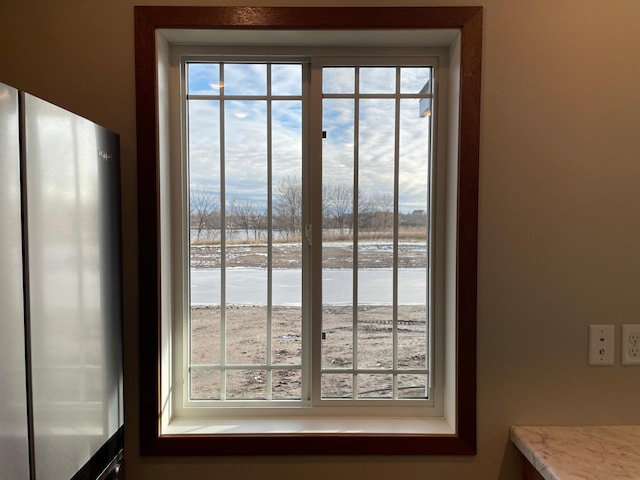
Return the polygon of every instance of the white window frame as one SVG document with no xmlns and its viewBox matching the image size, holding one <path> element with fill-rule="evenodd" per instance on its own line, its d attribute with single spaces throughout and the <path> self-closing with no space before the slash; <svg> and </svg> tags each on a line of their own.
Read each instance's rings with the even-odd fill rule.
<svg viewBox="0 0 640 480">
<path fill-rule="evenodd" d="M 173 297 L 172 354 L 171 410 L 162 431 L 175 433 L 184 431 L 176 427 L 181 421 L 194 418 L 207 419 L 208 428 L 216 430 L 220 419 L 244 417 L 252 419 L 277 417 L 293 419 L 298 422 L 306 418 L 322 418 L 357 423 L 356 419 L 375 417 L 380 419 L 403 418 L 442 419 L 444 412 L 444 335 L 436 333 L 444 330 L 444 263 L 446 246 L 444 237 L 446 210 L 447 109 L 438 112 L 439 104 L 447 105 L 449 49 L 434 47 L 366 47 L 343 45 L 336 48 L 315 46 L 295 47 L 286 46 L 262 47 L 257 45 L 223 46 L 218 44 L 214 47 L 203 45 L 169 46 L 170 65 L 168 84 L 171 99 L 170 112 L 172 158 L 183 160 L 171 162 L 168 189 L 171 193 L 172 256 L 173 262 L 171 289 Z M 434 164 L 431 182 L 432 195 L 430 253 L 433 264 L 428 300 L 432 311 L 431 327 L 435 334 L 430 336 L 431 398 L 424 400 L 349 400 L 349 406 L 343 400 L 319 399 L 320 339 L 321 321 L 312 322 L 311 350 L 316 356 L 310 364 L 316 369 L 310 377 L 314 383 L 311 400 L 292 405 L 291 401 L 256 402 L 252 401 L 189 401 L 187 362 L 189 334 L 189 285 L 187 269 L 189 265 L 188 213 L 187 162 L 184 101 L 185 95 L 184 62 L 199 60 L 226 61 L 271 61 L 287 57 L 311 63 L 311 75 L 320 75 L 323 64 L 346 65 L 377 59 L 379 64 L 425 64 L 434 66 L 436 86 L 432 106 L 436 123 L 433 128 L 432 153 Z M 321 130 L 321 104 L 309 104 L 309 131 Z M 311 157 L 321 150 L 321 139 L 310 135 L 308 142 Z M 308 160 L 309 175 L 322 177 L 320 163 Z M 321 245 L 321 231 L 316 227 L 313 237 L 313 244 Z M 311 312 L 304 315 L 322 315 L 320 304 Z M 316 216 L 309 223 L 319 225 L 322 220 Z M 308 358 L 305 374 L 311 373 Z M 321 281 L 320 271 L 314 281 Z"/>
<path fill-rule="evenodd" d="M 175 337 L 183 340 L 173 342 L 174 395 L 172 401 L 174 418 L 201 416 L 224 417 L 245 415 L 248 409 L 260 409 L 252 415 L 269 416 L 286 414 L 297 417 L 319 417 L 352 418 L 360 416 L 393 417 L 437 417 L 443 414 L 443 336 L 432 334 L 443 330 L 443 262 L 436 259 L 445 255 L 443 219 L 445 213 L 444 176 L 438 174 L 446 165 L 446 148 L 435 147 L 439 141 L 445 144 L 445 137 L 438 139 L 438 131 L 446 131 L 446 113 L 438 114 L 438 103 L 447 103 L 447 68 L 440 69 L 439 64 L 447 54 L 445 49 L 391 48 L 380 49 L 344 47 L 267 48 L 256 46 L 238 48 L 186 47 L 172 47 L 172 74 L 170 82 L 174 100 L 172 120 L 172 145 L 179 146 L 181 162 L 173 162 L 171 180 L 173 224 L 182 228 L 173 228 L 173 258 L 181 258 L 181 262 L 174 263 L 174 301 L 173 328 Z M 312 380 L 311 398 L 298 401 L 222 401 L 190 400 L 188 374 L 189 336 L 189 278 L 188 199 L 185 103 L 186 99 L 185 66 L 188 62 L 282 62 L 288 60 L 307 64 L 319 87 L 322 66 L 429 66 L 434 68 L 434 94 L 432 108 L 436 122 L 432 129 L 433 163 L 430 174 L 431 210 L 429 224 L 429 261 L 441 268 L 431 268 L 427 299 L 430 303 L 429 336 L 430 397 L 426 399 L 357 399 L 343 400 L 321 399 L 320 394 L 321 359 L 321 306 L 312 313 L 308 307 L 302 315 L 308 319 L 315 315 L 313 323 L 304 325 L 303 358 L 303 374 Z M 304 178 L 322 178 L 320 157 L 321 145 L 320 131 L 322 94 L 317 91 L 309 93 L 307 121 L 310 127 L 303 127 L 303 136 L 309 136 L 305 131 L 312 130 L 303 158 Z M 314 250 L 320 256 L 321 232 L 317 227 L 313 239 Z M 302 216 L 315 215 L 310 225 L 321 225 L 320 210 L 312 214 L 308 211 Z M 308 276 L 310 264 L 306 262 L 304 274 Z M 315 354 L 312 360 L 308 353 L 309 349 Z M 303 240 L 303 250 L 309 248 Z M 322 264 L 318 257 L 316 265 Z"/>
</svg>

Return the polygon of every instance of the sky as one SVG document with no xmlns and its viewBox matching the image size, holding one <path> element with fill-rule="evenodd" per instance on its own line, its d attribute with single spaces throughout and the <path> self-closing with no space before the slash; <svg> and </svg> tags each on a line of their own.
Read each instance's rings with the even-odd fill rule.
<svg viewBox="0 0 640 480">
<path fill-rule="evenodd" d="M 227 199 L 266 204 L 267 186 L 267 102 L 262 99 L 251 99 L 246 97 L 267 94 L 267 64 L 224 64 L 224 87 L 219 65 L 210 63 L 188 64 L 188 94 L 193 95 L 237 95 L 245 98 L 224 100 L 225 185 Z M 322 129 L 327 134 L 323 142 L 323 181 L 325 185 L 339 184 L 353 186 L 355 133 L 354 118 L 355 104 L 353 98 L 329 98 L 333 94 L 353 94 L 355 87 L 355 69 L 351 67 L 325 67 L 323 78 Z M 358 147 L 358 175 L 360 192 L 365 195 L 378 194 L 393 194 L 393 183 L 396 111 L 394 98 L 361 98 L 359 102 Z M 271 68 L 272 95 L 289 96 L 273 99 L 271 116 L 273 184 L 286 177 L 299 178 L 301 174 L 302 130 L 302 70 L 299 64 L 274 64 Z M 400 99 L 399 179 L 399 210 L 406 213 L 427 208 L 427 189 L 430 117 L 420 116 L 420 101 L 416 98 Z M 196 190 L 208 185 L 218 190 L 220 183 L 220 104 L 217 99 L 200 97 L 188 100 L 188 138 L 191 189 Z M 395 92 L 396 70 L 392 67 L 361 67 L 360 72 L 360 94 L 391 94 Z M 427 67 L 405 67 L 401 69 L 400 93 L 417 94 L 430 79 L 431 70 Z"/>
</svg>

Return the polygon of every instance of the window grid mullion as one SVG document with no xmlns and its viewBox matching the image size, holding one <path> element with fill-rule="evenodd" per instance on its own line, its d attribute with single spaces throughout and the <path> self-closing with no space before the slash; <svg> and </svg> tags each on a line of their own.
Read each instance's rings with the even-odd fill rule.
<svg viewBox="0 0 640 480">
<path fill-rule="evenodd" d="M 224 95 L 224 98 L 229 101 L 260 100 L 302 100 L 302 95 Z M 187 100 L 219 100 L 223 94 L 206 95 L 199 95 L 193 94 L 186 97 Z M 428 96 L 424 97 L 428 99 Z"/>
<path fill-rule="evenodd" d="M 358 396 L 358 376 L 356 372 L 358 365 L 358 286 L 359 258 L 358 252 L 359 218 L 359 96 L 359 81 L 360 71 L 359 67 L 355 67 L 354 78 L 355 82 L 354 91 L 354 153 L 354 208 L 353 221 L 354 225 L 353 236 L 353 305 L 353 321 L 352 325 L 353 335 L 353 356 L 352 363 L 354 367 L 354 372 L 352 376 L 352 398 L 355 400 Z"/>
<path fill-rule="evenodd" d="M 393 199 L 393 258 L 392 269 L 393 273 L 392 288 L 392 365 L 393 372 L 392 381 L 392 398 L 397 400 L 398 396 L 398 288 L 398 269 L 399 205 L 399 172 L 400 164 L 399 160 L 400 154 L 400 99 L 398 95 L 400 88 L 400 68 L 396 66 L 396 84 L 394 142 L 394 177 L 393 182 L 394 186 Z"/>
<path fill-rule="evenodd" d="M 433 94 L 429 93 L 401 93 L 397 92 L 388 94 L 382 93 L 374 93 L 372 94 L 358 93 L 358 97 L 362 99 L 394 99 L 398 98 L 403 99 L 433 99 Z M 335 93 L 324 93 L 322 97 L 330 99 L 350 99 L 354 97 L 354 94 L 349 93 L 345 94 Z"/>
<path fill-rule="evenodd" d="M 232 364 L 228 365 L 210 364 L 199 364 L 191 366 L 193 371 L 215 371 L 238 370 L 266 370 L 270 371 L 277 370 L 287 370 L 295 368 L 301 368 L 301 364 L 272 364 L 268 366 L 251 364 Z"/>
<path fill-rule="evenodd" d="M 226 400 L 226 381 L 227 377 L 225 368 L 226 362 L 226 232 L 226 200 L 225 177 L 225 109 L 224 86 L 220 90 L 219 108 L 220 162 L 220 206 L 221 252 L 220 307 L 220 363 L 222 368 L 220 376 L 220 397 L 222 401 Z M 222 86 L 224 83 L 224 63 L 220 63 L 220 79 Z"/>
<path fill-rule="evenodd" d="M 359 368 L 355 369 L 333 368 L 326 368 L 322 370 L 326 373 L 342 373 L 365 374 L 383 374 L 387 375 L 393 373 L 387 368 Z M 400 372 L 403 374 L 429 374 L 429 369 L 413 368 L 415 369 L 404 369 Z"/>
<path fill-rule="evenodd" d="M 273 157 L 272 152 L 272 108 L 271 93 L 272 89 L 271 80 L 271 64 L 267 64 L 267 97 L 266 101 L 267 105 L 267 174 L 267 334 L 266 351 L 267 367 L 267 380 L 266 384 L 267 394 L 267 400 L 272 400 L 272 387 L 273 383 L 271 365 L 272 367 L 272 318 L 273 276 L 273 271 L 272 266 L 273 256 L 272 219 L 272 183 L 273 179 L 272 164 Z"/>
</svg>

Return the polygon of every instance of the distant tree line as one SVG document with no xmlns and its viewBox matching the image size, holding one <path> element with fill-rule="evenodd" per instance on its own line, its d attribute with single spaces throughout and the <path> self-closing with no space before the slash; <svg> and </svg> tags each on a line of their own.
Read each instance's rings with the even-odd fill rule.
<svg viewBox="0 0 640 480">
<path fill-rule="evenodd" d="M 282 179 L 273 187 L 271 228 L 285 238 L 300 238 L 302 231 L 302 187 L 300 178 L 289 176 Z M 218 239 L 221 226 L 221 204 L 218 190 L 207 185 L 190 190 L 190 219 L 191 229 L 196 241 Z M 345 184 L 336 184 L 323 187 L 322 203 L 323 228 L 334 230 L 341 234 L 352 234 L 354 227 L 353 200 L 353 189 Z M 260 240 L 268 228 L 268 215 L 266 203 L 257 203 L 246 200 L 231 199 L 225 207 L 225 221 L 227 229 L 243 231 L 246 239 Z M 390 232 L 393 227 L 393 196 L 387 193 L 361 193 L 358 204 L 358 230 L 364 232 Z M 399 213 L 399 223 L 401 227 L 425 229 L 427 218 L 425 210 L 414 210 L 411 214 Z"/>
</svg>

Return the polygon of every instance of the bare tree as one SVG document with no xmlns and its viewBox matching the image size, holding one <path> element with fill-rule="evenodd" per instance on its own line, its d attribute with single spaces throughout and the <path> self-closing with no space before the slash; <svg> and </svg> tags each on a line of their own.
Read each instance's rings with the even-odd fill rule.
<svg viewBox="0 0 640 480">
<path fill-rule="evenodd" d="M 266 231 L 267 227 L 267 211 L 265 206 L 254 205 L 251 206 L 250 213 L 251 222 L 255 240 L 259 239 L 262 232 Z"/>
<path fill-rule="evenodd" d="M 358 225 L 360 230 L 374 232 L 386 232 L 392 230 L 394 217 L 393 210 L 394 203 L 393 196 L 388 193 L 376 193 L 374 194 L 360 194 L 358 209 Z"/>
<path fill-rule="evenodd" d="M 301 234 L 302 212 L 302 185 L 299 177 L 287 176 L 279 181 L 275 186 L 273 190 L 273 199 L 274 219 L 277 228 L 289 236 L 295 236 Z"/>
<path fill-rule="evenodd" d="M 192 187 L 190 191 L 190 229 L 196 230 L 196 240 L 199 241 L 204 230 L 214 229 L 219 231 L 220 225 L 220 201 L 218 191 L 210 186 Z"/>
<path fill-rule="evenodd" d="M 228 219 L 231 224 L 245 231 L 246 239 L 250 239 L 250 232 L 253 232 L 253 240 L 258 240 L 262 231 L 267 228 L 267 218 L 266 209 L 260 205 L 246 201 L 241 202 L 234 199 L 230 202 L 230 206 L 228 215 Z"/>
<path fill-rule="evenodd" d="M 349 186 L 342 184 L 338 184 L 327 187 L 327 202 L 326 214 L 322 216 L 327 219 L 327 224 L 340 229 L 340 233 L 344 233 L 346 227 L 351 234 L 353 225 L 353 190 Z"/>
<path fill-rule="evenodd" d="M 393 230 L 394 216 L 394 201 L 393 196 L 389 193 L 377 193 L 372 196 L 372 201 L 375 206 L 375 230 L 379 232 L 389 232 Z"/>
</svg>

